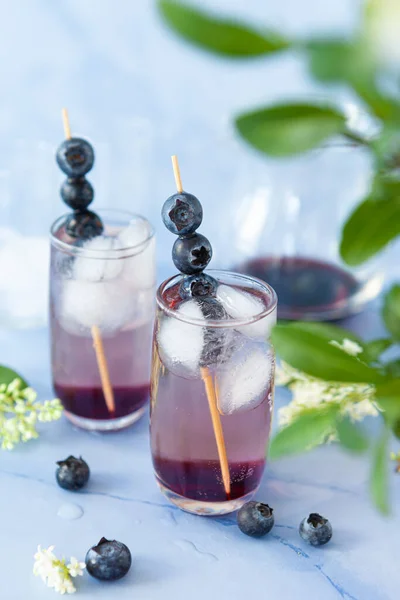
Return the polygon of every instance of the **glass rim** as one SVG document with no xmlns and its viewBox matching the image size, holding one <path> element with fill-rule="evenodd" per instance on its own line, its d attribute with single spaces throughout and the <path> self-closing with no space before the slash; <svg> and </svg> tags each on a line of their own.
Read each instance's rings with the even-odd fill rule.
<svg viewBox="0 0 400 600">
<path fill-rule="evenodd" d="M 255 283 L 269 295 L 271 302 L 262 312 L 247 318 L 232 318 L 228 320 L 207 320 L 206 327 L 223 328 L 235 328 L 253 324 L 270 315 L 276 314 L 278 297 L 274 289 L 266 282 L 258 278 L 233 271 L 218 269 L 210 269 L 205 272 L 216 277 L 220 274 L 233 277 L 239 280 Z M 206 322 L 202 319 L 197 319 L 178 314 L 177 311 L 167 306 L 163 299 L 162 294 L 169 284 L 176 280 L 185 276 L 180 273 L 172 276 L 161 283 L 158 288 L 156 294 L 156 299 L 158 307 L 165 313 L 174 318 L 187 324 L 204 327 Z"/>
<path fill-rule="evenodd" d="M 101 260 L 116 260 L 140 254 L 144 250 L 155 235 L 155 230 L 152 224 L 147 218 L 140 214 L 124 210 L 99 207 L 96 212 L 101 215 L 106 215 L 123 218 L 126 222 L 127 228 L 133 220 L 139 220 L 148 225 L 148 234 L 146 238 L 139 243 L 121 248 L 101 249 L 89 249 L 63 241 L 55 236 L 55 232 L 59 226 L 73 212 L 65 213 L 57 218 L 50 227 L 49 235 L 51 244 L 58 249 L 72 255 L 81 255 L 87 258 Z"/>
</svg>

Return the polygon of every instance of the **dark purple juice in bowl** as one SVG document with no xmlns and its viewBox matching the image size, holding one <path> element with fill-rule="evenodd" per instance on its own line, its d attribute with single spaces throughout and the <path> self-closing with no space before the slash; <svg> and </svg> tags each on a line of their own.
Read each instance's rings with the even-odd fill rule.
<svg viewBox="0 0 400 600">
<path fill-rule="evenodd" d="M 239 508 L 257 491 L 264 469 L 270 432 L 273 397 L 275 358 L 273 349 L 268 339 L 272 327 L 276 320 L 276 296 L 272 288 L 260 281 L 250 277 L 223 271 L 208 272 L 217 283 L 214 300 L 224 308 L 222 319 L 207 319 L 196 299 L 182 301 L 179 291 L 183 278 L 179 275 L 163 283 L 158 290 L 157 299 L 158 306 L 153 346 L 151 393 L 151 446 L 156 479 L 163 493 L 175 504 L 184 510 L 198 514 L 211 515 L 225 514 Z M 216 418 L 219 425 L 226 453 L 227 467 L 224 475 L 221 459 L 221 451 L 216 438 Z M 212 412 L 212 401 L 218 417 Z"/>
<path fill-rule="evenodd" d="M 279 305 L 278 314 L 279 318 L 293 320 L 323 320 L 340 319 L 353 312 L 357 312 L 361 303 L 370 292 L 371 286 L 371 281 L 368 286 L 344 268 L 323 260 L 296 256 L 290 257 L 282 257 L 267 256 L 254 258 L 240 264 L 236 267 L 239 272 L 256 277 L 268 282 L 275 290 L 279 299 Z"/>
</svg>

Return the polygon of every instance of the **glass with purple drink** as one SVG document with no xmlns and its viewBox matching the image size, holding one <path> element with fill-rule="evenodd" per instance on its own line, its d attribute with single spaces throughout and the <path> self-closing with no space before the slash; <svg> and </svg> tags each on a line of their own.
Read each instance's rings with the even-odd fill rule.
<svg viewBox="0 0 400 600">
<path fill-rule="evenodd" d="M 211 259 L 212 249 L 207 239 L 196 232 L 202 217 L 201 206 L 195 197 L 182 191 L 179 176 L 177 182 L 178 192 L 166 201 L 163 211 L 164 224 L 178 237 L 173 250 L 173 261 L 181 273 L 162 283 L 157 292 L 157 310 L 153 349 L 151 389 L 151 448 L 156 479 L 162 491 L 171 501 L 184 510 L 198 514 L 215 515 L 227 513 L 240 508 L 257 490 L 264 470 L 271 423 L 273 399 L 275 357 L 268 337 L 276 319 L 277 300 L 274 290 L 261 280 L 227 271 L 203 271 Z"/>
<path fill-rule="evenodd" d="M 51 253 L 50 298 L 52 369 L 55 392 L 64 405 L 66 415 L 75 425 L 92 430 L 113 430 L 129 426 L 141 416 L 149 396 L 151 343 L 154 317 L 155 273 L 155 243 L 153 230 L 149 222 L 141 216 L 115 211 L 101 211 L 100 215 L 104 226 L 103 234 L 79 245 L 66 232 L 67 215 L 54 222 L 51 233 Z M 99 363 L 99 357 L 94 346 L 99 331 L 113 397 L 114 407 L 106 401 Z"/>
<path fill-rule="evenodd" d="M 54 389 L 64 406 L 66 416 L 76 425 L 86 429 L 102 431 L 116 430 L 129 426 L 143 414 L 149 396 L 151 343 L 154 318 L 155 275 L 155 241 L 153 227 L 144 217 L 123 211 L 105 210 L 94 213 L 87 208 L 93 197 L 93 191 L 85 176 L 93 163 L 94 156 L 92 147 L 84 139 L 67 136 L 57 153 L 57 163 L 68 177 L 61 189 L 62 198 L 74 211 L 56 220 L 51 229 L 50 308 L 52 373 Z"/>
</svg>

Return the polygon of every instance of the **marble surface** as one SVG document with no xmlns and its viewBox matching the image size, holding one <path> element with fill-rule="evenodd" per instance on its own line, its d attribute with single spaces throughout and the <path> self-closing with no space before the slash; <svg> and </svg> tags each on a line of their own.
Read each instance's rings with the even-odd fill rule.
<svg viewBox="0 0 400 600">
<path fill-rule="evenodd" d="M 257 497 L 275 508 L 276 525 L 270 536 L 260 542 L 246 538 L 237 530 L 233 516 L 211 520 L 185 514 L 167 503 L 156 487 L 150 462 L 147 416 L 130 430 L 119 434 L 95 435 L 76 430 L 64 420 L 41 428 L 41 439 L 0 454 L 0 539 L 0 600 L 32 600 L 56 597 L 31 573 L 35 546 L 55 544 L 58 554 L 83 558 L 87 549 L 103 536 L 123 540 L 133 552 L 133 567 L 128 577 L 113 585 L 99 584 L 87 576 L 79 582 L 79 596 L 88 600 L 111 598 L 152 600 L 176 598 L 238 600 L 246 595 L 271 600 L 395 600 L 399 596 L 398 553 L 399 515 L 384 520 L 372 509 L 367 493 L 368 461 L 343 454 L 336 446 L 324 447 L 306 456 L 269 465 Z M 0 48 L 0 76 L 3 84 L 0 103 L 0 205 L 2 229 L 45 239 L 51 221 L 62 211 L 57 190 L 62 177 L 54 165 L 54 149 L 61 137 L 60 106 L 68 105 L 74 130 L 95 141 L 98 162 L 92 176 L 98 203 L 141 211 L 158 225 L 159 206 L 172 179 L 168 155 L 179 153 L 186 183 L 205 201 L 205 229 L 214 240 L 231 197 L 232 172 L 253 174 L 251 165 L 257 160 L 257 170 L 265 169 L 261 159 L 249 156 L 247 148 L 227 143 L 226 128 L 232 113 L 279 98 L 324 91 L 309 78 L 300 59 L 291 53 L 281 59 L 237 63 L 210 59 L 197 50 L 182 46 L 158 21 L 153 0 L 61 0 L 22 0 L 2 5 Z M 300 35 L 330 31 L 348 31 L 353 27 L 360 0 L 338 0 L 324 3 L 323 10 L 316 10 L 314 0 L 285 0 L 267 5 L 263 0 L 209 0 L 201 3 Z M 17 367 L 44 398 L 51 397 L 47 329 L 0 331 L 0 362 Z M 14 295 L 30 307 L 34 282 L 41 291 L 47 276 L 37 255 L 24 250 L 20 270 L 6 258 L 1 263 L 0 311 L 5 301 L 6 287 L 19 282 Z M 89 462 L 93 475 L 87 490 L 75 495 L 62 490 L 55 484 L 55 461 L 72 454 L 81 455 Z M 319 511 L 332 521 L 335 536 L 328 547 L 318 550 L 303 544 L 296 530 L 301 519 L 312 511 Z M 376 303 L 363 315 L 349 320 L 352 327 L 368 338 L 383 334 Z M 83 510 L 81 518 L 69 521 L 58 516 L 62 506 L 73 502 Z M 166 263 L 171 238 L 158 226 L 160 261 Z M 392 475 L 393 507 L 399 499 L 399 479 Z M 287 401 L 287 394 L 279 389 L 276 404 Z M 27 271 L 36 275 L 27 282 L 20 274 Z M 11 322 L 8 306 L 2 323 Z M 334 92 L 349 99 L 347 91 L 338 89 Z M 42 306 L 32 312 L 41 317 Z"/>
<path fill-rule="evenodd" d="M 249 594 L 258 598 L 298 600 L 394 600 L 398 598 L 399 574 L 397 560 L 400 517 L 396 508 L 400 500 L 399 476 L 392 474 L 392 502 L 396 513 L 389 519 L 381 518 L 371 505 L 368 495 L 368 461 L 345 454 L 333 444 L 303 456 L 279 461 L 268 466 L 257 498 L 270 504 L 275 510 L 276 525 L 270 535 L 262 540 L 252 540 L 239 532 L 234 517 L 206 518 L 189 515 L 170 505 L 158 490 L 153 475 L 149 450 L 148 415 L 126 432 L 104 435 L 87 433 L 74 428 L 64 419 L 41 428 L 41 438 L 0 455 L 0 513 L 2 517 L 0 556 L 1 598 L 5 600 L 41 599 L 54 597 L 54 592 L 31 574 L 35 546 L 54 544 L 58 553 L 83 559 L 87 549 L 103 536 L 121 540 L 129 546 L 133 555 L 133 567 L 127 577 L 114 584 L 100 584 L 87 575 L 79 581 L 78 597 L 93 600 L 112 597 L 150 599 L 189 597 L 193 599 L 216 598 L 238 600 Z M 46 329 L 0 334 L 0 362 L 17 365 L 44 399 L 51 396 L 47 336 Z M 87 489 L 79 493 L 64 492 L 55 482 L 55 462 L 71 454 L 83 456 L 89 463 L 92 475 Z M 334 531 L 332 542 L 322 549 L 312 548 L 301 540 L 297 531 L 300 520 L 315 510 L 330 518 Z M 350 319 L 348 325 L 368 338 L 384 333 L 374 305 L 362 315 Z M 75 521 L 58 517 L 60 508 L 72 503 L 82 507 L 83 515 Z M 289 399 L 285 390 L 277 390 L 277 406 Z"/>
</svg>

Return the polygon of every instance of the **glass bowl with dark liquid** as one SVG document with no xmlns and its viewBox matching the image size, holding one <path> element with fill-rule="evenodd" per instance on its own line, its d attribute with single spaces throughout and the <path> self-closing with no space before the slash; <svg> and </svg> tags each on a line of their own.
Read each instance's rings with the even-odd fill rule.
<svg viewBox="0 0 400 600">
<path fill-rule="evenodd" d="M 343 225 L 358 204 L 368 195 L 372 169 L 370 153 L 365 149 L 340 138 L 319 148 L 294 157 L 275 159 L 254 154 L 246 177 L 247 189 L 242 186 L 231 199 L 230 218 L 225 225 L 223 246 L 219 250 L 219 266 L 229 266 L 232 270 L 262 279 L 274 288 L 279 299 L 278 318 L 297 320 L 331 320 L 340 319 L 362 310 L 366 303 L 377 296 L 383 285 L 382 255 L 356 268 L 348 267 L 341 258 L 339 249 Z"/>
</svg>

